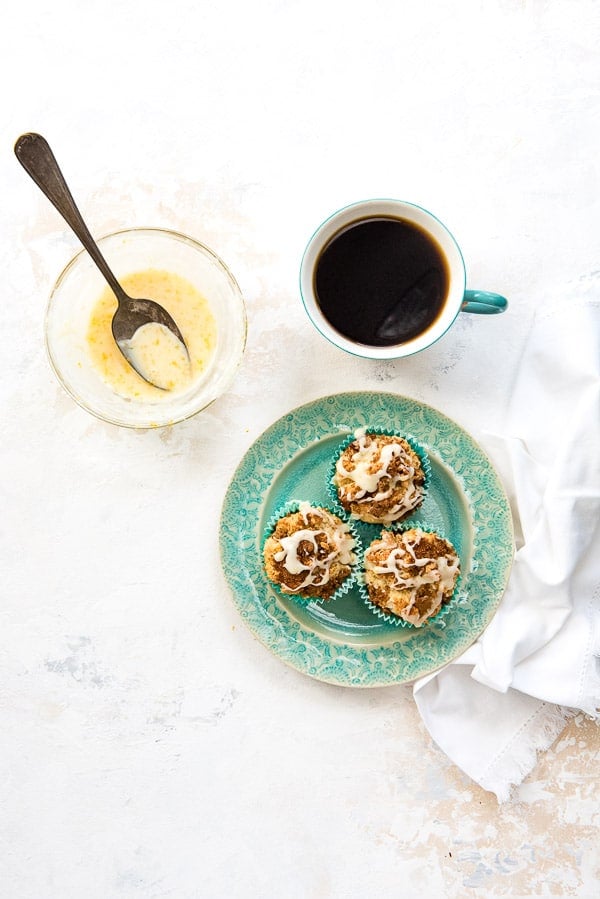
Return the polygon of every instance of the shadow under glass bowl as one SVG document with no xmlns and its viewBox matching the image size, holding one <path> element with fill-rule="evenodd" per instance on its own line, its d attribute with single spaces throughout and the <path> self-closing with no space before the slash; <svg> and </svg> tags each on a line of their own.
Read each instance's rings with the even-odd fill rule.
<svg viewBox="0 0 600 899">
<path fill-rule="evenodd" d="M 51 293 L 45 318 L 45 339 L 51 365 L 59 381 L 71 397 L 88 412 L 109 423 L 132 428 L 152 428 L 170 425 L 188 418 L 203 410 L 227 390 L 241 361 L 245 347 L 247 324 L 244 301 L 236 280 L 221 259 L 207 247 L 186 235 L 171 230 L 152 228 L 135 228 L 112 233 L 98 240 L 98 245 L 117 279 L 149 269 L 158 269 L 173 273 L 189 281 L 207 300 L 216 322 L 217 333 L 215 350 L 206 371 L 184 392 L 164 395 L 156 399 L 132 399 L 121 396 L 104 380 L 92 361 L 86 340 L 92 311 L 107 284 L 86 251 L 79 252 L 62 271 Z"/>
</svg>

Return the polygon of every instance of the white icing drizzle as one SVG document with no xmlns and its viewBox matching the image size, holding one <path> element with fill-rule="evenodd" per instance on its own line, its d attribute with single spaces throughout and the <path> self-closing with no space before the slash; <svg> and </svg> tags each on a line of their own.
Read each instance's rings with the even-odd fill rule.
<svg viewBox="0 0 600 899">
<path fill-rule="evenodd" d="M 427 616 L 422 616 L 413 608 L 420 587 L 429 584 L 437 584 L 437 592 L 429 613 L 430 614 L 440 606 L 445 594 L 450 594 L 454 588 L 455 579 L 459 572 L 460 561 L 457 555 L 450 551 L 440 557 L 416 557 L 414 548 L 421 540 L 425 532 L 416 528 L 414 539 L 406 532 L 399 535 L 402 545 L 398 547 L 393 538 L 388 541 L 383 537 L 383 543 L 390 542 L 390 549 L 384 562 L 378 565 L 369 559 L 369 549 L 365 555 L 365 569 L 377 575 L 393 575 L 392 587 L 398 589 L 411 591 L 408 602 L 402 611 L 402 618 L 417 623 Z M 433 565 L 433 569 L 409 576 L 404 573 L 409 565 L 422 568 Z M 382 548 L 380 542 L 374 549 L 378 551 Z M 410 562 L 406 561 L 406 552 L 410 557 Z"/>
<path fill-rule="evenodd" d="M 380 446 L 376 440 L 368 437 L 364 429 L 358 429 L 354 434 L 358 447 L 351 456 L 354 467 L 351 471 L 344 466 L 343 456 L 336 462 L 336 473 L 341 499 L 347 502 L 366 503 L 378 502 L 388 499 L 397 489 L 400 484 L 405 482 L 405 491 L 400 501 L 391 506 L 381 518 L 381 522 L 391 522 L 396 520 L 399 516 L 417 507 L 422 495 L 420 487 L 414 483 L 415 469 L 405 448 L 399 443 L 390 443 Z M 389 472 L 390 463 L 396 458 L 400 458 L 404 469 L 395 474 Z M 390 480 L 387 489 L 377 490 L 380 482 L 385 476 Z M 351 485 L 345 486 L 338 482 L 342 479 L 348 479 L 359 488 L 355 493 Z"/>
<path fill-rule="evenodd" d="M 302 583 L 293 588 L 286 585 L 285 590 L 291 592 L 298 592 L 308 586 L 323 587 L 330 579 L 332 562 L 337 561 L 348 566 L 354 563 L 355 557 L 353 552 L 355 541 L 346 524 L 333 518 L 326 510 L 316 509 L 306 502 L 302 502 L 298 509 L 307 527 L 309 512 L 323 520 L 324 526 L 321 530 L 313 526 L 301 529 L 288 536 L 277 539 L 283 549 L 274 554 L 274 560 L 282 563 L 284 567 L 292 576 L 307 572 Z M 324 558 L 316 558 L 319 547 L 316 537 L 320 534 L 324 535 L 328 542 L 333 545 L 332 551 Z M 301 542 L 308 542 L 312 547 L 310 556 L 306 561 L 302 561 L 297 553 Z"/>
</svg>

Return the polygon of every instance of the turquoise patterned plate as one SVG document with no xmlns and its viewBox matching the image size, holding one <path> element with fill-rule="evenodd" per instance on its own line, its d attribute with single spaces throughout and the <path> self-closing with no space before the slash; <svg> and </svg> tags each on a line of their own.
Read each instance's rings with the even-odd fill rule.
<svg viewBox="0 0 600 899">
<path fill-rule="evenodd" d="M 462 428 L 433 408 L 404 397 L 383 393 L 355 392 L 325 397 L 293 410 L 270 426 L 247 451 L 232 479 L 225 496 L 220 523 L 220 547 L 223 569 L 237 608 L 251 631 L 272 653 L 304 674 L 338 685 L 363 687 L 407 683 L 433 672 L 461 654 L 476 639 L 493 616 L 506 587 L 513 556 L 513 530 L 508 500 L 492 465 L 479 446 Z M 303 500 L 330 506 L 326 482 L 332 457 L 344 436 L 360 427 L 376 426 L 414 437 L 427 449 L 431 464 L 431 481 L 426 499 L 415 515 L 424 526 L 441 531 L 454 544 L 461 558 L 461 595 L 450 613 L 419 628 L 398 628 L 378 618 L 361 600 L 357 587 L 330 603 L 300 603 L 277 594 L 264 575 L 260 547 L 263 530 L 274 511 L 289 501 Z M 379 533 L 378 525 L 359 524 L 365 545 Z"/>
</svg>

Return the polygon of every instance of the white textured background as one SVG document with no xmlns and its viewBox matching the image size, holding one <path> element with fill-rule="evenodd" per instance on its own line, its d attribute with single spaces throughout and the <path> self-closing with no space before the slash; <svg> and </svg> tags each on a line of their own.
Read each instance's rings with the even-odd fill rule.
<svg viewBox="0 0 600 899">
<path fill-rule="evenodd" d="M 414 3 L 397 0 L 253 0 L 88 3 L 32 0 L 0 12 L 2 344 L 0 470 L 0 894 L 3 899 L 193 899 L 197 897 L 342 899 L 383 894 L 391 897 L 540 895 L 594 897 L 600 893 L 598 726 L 577 717 L 506 806 L 471 783 L 430 743 L 406 687 L 356 692 L 312 682 L 274 659 L 243 629 L 218 566 L 217 522 L 225 487 L 245 449 L 279 414 L 324 394 L 349 389 L 392 390 L 433 404 L 472 432 L 500 428 L 533 310 L 547 298 L 599 277 L 600 6 L 593 0 L 504 0 Z M 208 243 L 232 267 L 247 300 L 250 339 L 234 388 L 204 414 L 165 432 L 134 433 L 101 424 L 76 407 L 55 383 L 44 354 L 42 326 L 48 290 L 79 244 L 13 158 L 13 140 L 24 130 L 40 131 L 49 139 L 94 234 L 134 225 L 174 227 Z M 374 195 L 414 200 L 435 212 L 454 232 L 466 257 L 469 285 L 507 294 L 511 311 L 500 317 L 462 316 L 448 336 L 420 357 L 384 364 L 352 359 L 331 347 L 311 328 L 300 305 L 296 277 L 302 250 L 315 226 L 338 206 Z"/>
</svg>

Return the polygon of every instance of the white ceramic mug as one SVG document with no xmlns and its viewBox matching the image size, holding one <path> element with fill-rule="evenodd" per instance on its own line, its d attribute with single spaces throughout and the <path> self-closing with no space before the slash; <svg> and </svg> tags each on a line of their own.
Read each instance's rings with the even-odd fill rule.
<svg viewBox="0 0 600 899">
<path fill-rule="evenodd" d="M 309 240 L 302 259 L 300 273 L 300 291 L 307 314 L 320 333 L 336 346 L 355 355 L 376 359 L 391 359 L 407 356 L 429 347 L 445 334 L 461 311 L 488 314 L 503 312 L 508 306 L 505 297 L 485 291 L 466 290 L 466 274 L 462 254 L 452 234 L 435 216 L 415 204 L 393 199 L 372 199 L 351 204 L 336 212 L 323 222 Z M 315 285 L 315 271 L 322 253 L 334 236 L 355 223 L 378 218 L 396 219 L 416 225 L 430 237 L 444 256 L 449 277 L 447 291 L 439 313 L 431 324 L 411 339 L 392 345 L 368 345 L 347 336 L 334 327 L 321 310 Z"/>
</svg>

